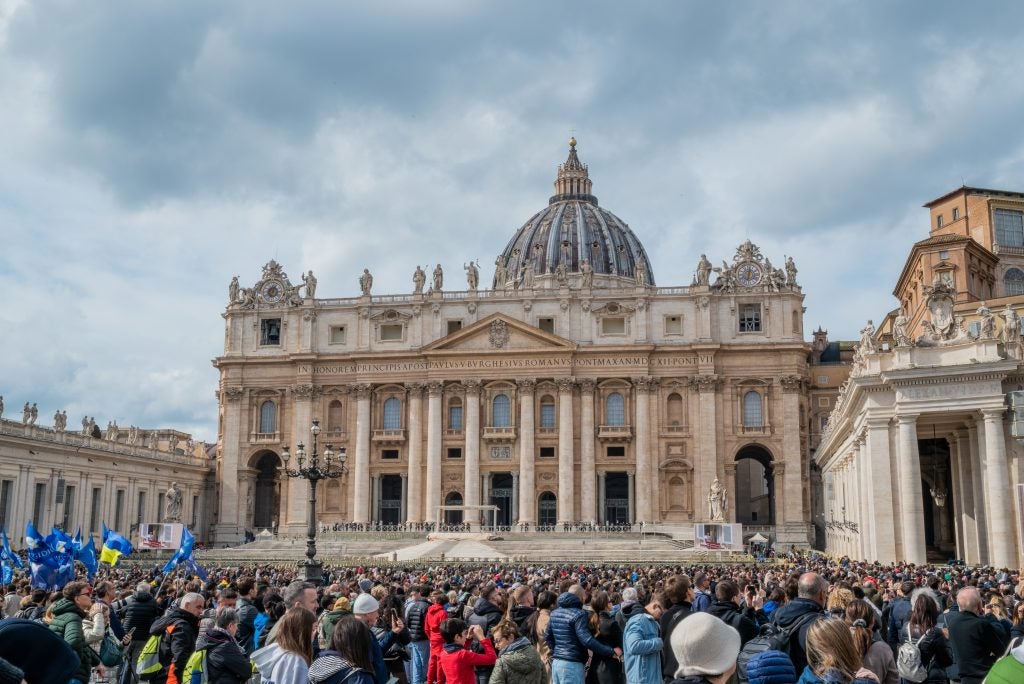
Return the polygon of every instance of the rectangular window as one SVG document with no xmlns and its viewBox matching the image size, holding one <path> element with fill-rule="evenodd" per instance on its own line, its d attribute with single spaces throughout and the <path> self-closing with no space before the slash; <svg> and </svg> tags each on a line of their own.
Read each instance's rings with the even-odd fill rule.
<svg viewBox="0 0 1024 684">
<path fill-rule="evenodd" d="M 822 385 L 828 385 L 829 383 L 829 376 L 825 375 L 819 375 L 817 378 L 817 384 Z"/>
<path fill-rule="evenodd" d="M 818 400 L 818 406 L 821 407 L 828 407 L 830 404 L 830 399 L 826 397 L 819 397 Z"/>
<path fill-rule="evenodd" d="M 949 258 L 949 251 L 947 250 L 942 250 L 939 252 L 939 256 L 940 260 L 948 260 Z"/>
<path fill-rule="evenodd" d="M 342 345 L 346 344 L 346 327 L 342 325 L 340 326 L 332 326 L 330 329 L 330 335 L 329 344 Z"/>
<path fill-rule="evenodd" d="M 552 428 L 556 427 L 556 416 L 555 405 L 551 403 L 545 403 L 541 405 L 540 427 L 545 428 Z"/>
<path fill-rule="evenodd" d="M 62 520 L 62 529 L 69 530 L 73 527 L 75 521 L 74 516 L 76 501 L 76 486 L 66 486 L 65 499 Z"/>
<path fill-rule="evenodd" d="M 541 447 L 539 453 L 540 458 L 554 458 L 556 455 L 555 451 L 555 447 L 547 446 L 549 447 Z"/>
<path fill-rule="evenodd" d="M 447 450 L 447 459 L 462 459 L 462 449 L 459 447 L 449 447 Z"/>
<path fill-rule="evenodd" d="M 93 532 L 100 532 L 100 511 L 102 492 L 101 488 L 93 488 L 90 512 L 90 522 L 89 529 Z"/>
<path fill-rule="evenodd" d="M 609 446 L 606 450 L 606 455 L 609 457 L 625 457 L 625 446 Z"/>
<path fill-rule="evenodd" d="M 544 331 L 549 333 L 554 334 L 555 330 L 555 321 L 553 317 L 543 317 L 538 319 L 538 328 Z"/>
<path fill-rule="evenodd" d="M 943 216 L 944 215 L 940 214 L 936 216 L 936 225 L 937 229 L 942 227 L 944 222 Z"/>
<path fill-rule="evenodd" d="M 1024 246 L 1024 212 L 1004 209 L 995 209 L 996 240 L 998 244 L 1006 246 Z"/>
<path fill-rule="evenodd" d="M 261 328 L 260 344 L 266 346 L 280 345 L 281 341 L 281 318 L 275 318 L 273 319 L 264 319 L 260 320 Z"/>
<path fill-rule="evenodd" d="M 664 318 L 665 330 L 665 335 L 682 335 L 682 317 L 678 315 L 671 315 Z"/>
<path fill-rule="evenodd" d="M 395 449 L 385 449 L 381 451 L 381 460 L 397 460 L 399 457 L 399 450 Z"/>
<path fill-rule="evenodd" d="M 625 318 L 621 317 L 616 317 L 612 318 L 602 318 L 602 335 L 624 335 L 626 331 L 625 328 Z"/>
<path fill-rule="evenodd" d="M 959 218 L 959 208 L 953 208 L 952 213 L 952 220 L 956 222 Z"/>
<path fill-rule="evenodd" d="M 125 490 L 119 488 L 116 493 L 115 504 L 114 530 L 123 530 L 123 519 L 125 499 Z"/>
<path fill-rule="evenodd" d="M 463 324 L 461 320 L 447 320 L 447 334 L 452 334 L 462 329 Z"/>
<path fill-rule="evenodd" d="M 760 304 L 743 304 L 740 309 L 739 322 L 739 332 L 761 332 L 761 309 Z"/>
<path fill-rule="evenodd" d="M 400 324 L 385 324 L 380 326 L 380 337 L 381 341 L 401 341 L 403 338 L 404 325 Z"/>
<path fill-rule="evenodd" d="M 138 494 L 137 509 L 136 523 L 139 524 L 143 522 L 145 518 L 146 492 L 141 490 Z"/>
<path fill-rule="evenodd" d="M 8 527 L 8 517 L 10 513 L 11 499 L 11 494 L 13 486 L 13 481 L 8 480 L 0 481 L 0 527 Z"/>
<path fill-rule="evenodd" d="M 449 406 L 449 429 L 454 430 L 463 430 L 463 406 Z"/>
<path fill-rule="evenodd" d="M 43 520 L 45 501 L 45 483 L 36 483 L 35 488 L 35 496 L 33 506 L 33 522 L 37 529 L 41 530 L 45 529 L 45 524 Z"/>
</svg>

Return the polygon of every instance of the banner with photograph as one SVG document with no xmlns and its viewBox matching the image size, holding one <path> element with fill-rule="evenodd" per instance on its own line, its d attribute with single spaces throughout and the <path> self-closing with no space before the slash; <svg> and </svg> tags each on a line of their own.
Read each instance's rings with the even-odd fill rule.
<svg viewBox="0 0 1024 684">
<path fill-rule="evenodd" d="M 139 540 L 136 548 L 141 551 L 148 550 L 163 550 L 167 549 L 175 551 L 179 548 L 184 530 L 184 525 L 179 523 L 141 523 L 139 527 Z"/>
<path fill-rule="evenodd" d="M 696 549 L 712 550 L 743 551 L 742 524 L 716 523 L 696 523 L 694 527 L 694 544 Z"/>
</svg>

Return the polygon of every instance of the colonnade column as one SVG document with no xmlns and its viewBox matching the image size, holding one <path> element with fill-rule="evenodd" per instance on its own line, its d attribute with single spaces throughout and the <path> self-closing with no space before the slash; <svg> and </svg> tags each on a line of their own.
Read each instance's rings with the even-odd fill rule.
<svg viewBox="0 0 1024 684">
<path fill-rule="evenodd" d="M 517 380 L 520 405 L 520 442 L 519 465 L 520 496 L 519 503 L 519 523 L 536 524 L 535 485 L 534 398 L 534 392 L 536 381 L 532 378 L 521 378 Z"/>
<path fill-rule="evenodd" d="M 868 500 L 868 510 L 870 518 L 877 530 L 886 532 L 873 535 L 870 540 L 871 546 L 867 549 L 869 560 L 885 563 L 893 563 L 897 560 L 896 551 L 895 535 L 887 532 L 896 527 L 895 512 L 891 487 L 880 486 L 875 488 Z M 891 482 L 889 417 L 869 417 L 867 421 L 866 440 L 867 453 L 866 464 L 866 478 L 873 483 Z"/>
<path fill-rule="evenodd" d="M 596 483 L 594 393 L 596 382 L 592 379 L 581 379 L 579 383 L 581 391 L 581 480 L 580 503 L 580 519 L 588 522 L 597 520 L 597 515 L 595 491 Z"/>
<path fill-rule="evenodd" d="M 353 514 L 353 523 L 368 523 L 370 514 L 368 494 L 370 485 L 369 478 L 370 419 L 370 406 L 371 384 L 358 384 L 351 387 L 350 394 L 356 397 L 356 433 L 355 460 L 351 484 L 353 492 L 354 509 Z M 301 501 L 307 500 L 302 496 Z"/>
<path fill-rule="evenodd" d="M 378 472 L 371 476 L 371 502 L 372 516 L 371 521 L 376 522 L 381 520 L 382 507 L 381 504 L 381 476 Z"/>
<path fill-rule="evenodd" d="M 467 380 L 462 383 L 465 390 L 464 404 L 465 446 L 465 492 L 464 503 L 468 506 L 478 506 L 487 501 L 481 501 L 480 490 L 480 425 L 479 416 L 481 383 L 477 380 Z M 479 519 L 479 511 L 473 511 L 474 515 L 469 518 L 471 525 L 475 527 Z"/>
<path fill-rule="evenodd" d="M 512 508 L 510 518 L 511 523 L 514 524 L 519 518 L 519 474 L 514 472 L 511 474 L 512 480 L 512 489 L 511 506 Z"/>
<path fill-rule="evenodd" d="M 423 472 L 422 455 L 422 399 L 423 387 L 422 383 L 412 382 L 405 384 L 408 395 L 408 416 L 409 436 L 408 469 L 406 487 L 406 495 L 402 497 L 406 510 L 406 515 L 402 516 L 410 523 L 417 524 L 423 522 L 422 497 L 423 492 L 422 477 Z"/>
<path fill-rule="evenodd" d="M 572 377 L 556 379 L 559 398 L 559 417 L 558 476 L 559 488 L 557 500 L 557 520 L 559 524 L 574 521 L 574 457 L 573 442 L 574 438 L 573 421 L 573 387 L 575 382 Z"/>
<path fill-rule="evenodd" d="M 914 414 L 902 414 L 896 416 L 898 424 L 898 465 L 900 480 L 900 495 L 903 541 L 903 560 L 917 564 L 924 564 L 926 560 L 920 461 L 917 438 L 916 423 L 918 416 Z"/>
<path fill-rule="evenodd" d="M 441 482 L 442 417 L 442 403 L 443 383 L 439 381 L 432 381 L 427 383 L 428 402 L 427 419 L 427 447 L 426 492 L 425 499 L 426 503 L 425 522 L 439 523 L 438 507 L 440 506 Z"/>
<path fill-rule="evenodd" d="M 960 428 L 956 433 L 956 480 L 960 481 L 960 494 L 959 499 L 961 504 L 959 509 L 963 540 L 963 558 L 969 564 L 976 564 L 980 562 L 979 538 L 976 517 L 973 478 L 972 473 L 975 469 L 973 463 L 969 432 Z"/>
<path fill-rule="evenodd" d="M 628 483 L 627 487 L 628 499 L 628 508 L 629 522 L 632 524 L 637 522 L 635 511 L 635 471 L 630 469 L 627 473 Z"/>
<path fill-rule="evenodd" d="M 989 538 L 996 541 L 990 550 L 990 564 L 997 568 L 1015 568 L 1018 558 L 1016 536 L 1011 519 L 1011 513 L 1014 509 L 1009 482 L 1009 471 L 1007 459 L 1003 418 L 1004 408 L 982 409 L 985 433 L 986 455 L 985 478 L 987 490 L 987 507 Z"/>
<path fill-rule="evenodd" d="M 294 385 L 291 389 L 293 414 L 291 435 L 293 459 L 296 452 L 298 442 L 304 444 L 308 453 L 312 453 L 312 435 L 311 431 L 313 385 Z M 293 534 L 301 534 L 306 531 L 309 500 L 309 482 L 301 478 L 288 478 L 288 500 L 286 524 L 287 531 Z M 234 508 L 228 509 L 221 503 L 221 518 L 235 520 L 239 508 L 244 507 L 244 499 L 239 497 Z M 237 496 L 239 484 L 242 480 L 242 470 L 240 467 L 234 474 L 232 481 Z M 182 513 L 185 507 L 183 502 Z"/>
<path fill-rule="evenodd" d="M 408 483 L 408 477 L 407 473 L 400 474 L 401 482 L 401 493 L 400 500 L 399 521 L 407 520 Z"/>
<path fill-rule="evenodd" d="M 872 520 L 871 507 L 870 503 L 873 495 L 869 470 L 869 453 L 867 447 L 866 433 L 862 432 L 858 437 L 857 444 L 858 481 L 861 487 L 860 506 L 860 519 L 858 523 L 860 531 L 861 545 L 861 560 L 870 560 L 871 550 L 874 546 L 875 525 L 867 522 Z"/>
<path fill-rule="evenodd" d="M 950 499 L 953 513 L 954 539 L 957 557 L 962 559 L 966 559 L 966 543 L 962 520 L 964 507 L 962 486 L 958 450 L 958 441 L 955 433 L 946 436 L 946 441 L 949 446 L 950 456 L 951 494 Z"/>
<path fill-rule="evenodd" d="M 987 523 L 988 519 L 985 502 L 987 494 L 983 480 L 986 470 L 985 465 L 986 461 L 985 456 L 986 447 L 983 430 L 983 419 L 979 418 L 976 422 L 971 422 L 968 427 L 969 442 L 973 458 L 970 459 L 975 523 L 978 545 L 978 563 L 988 563 L 990 556 L 990 540 Z"/>
<path fill-rule="evenodd" d="M 602 524 L 607 523 L 605 508 L 606 474 L 604 471 L 598 473 L 598 512 L 597 523 Z"/>
<path fill-rule="evenodd" d="M 635 390 L 636 417 L 635 421 L 636 437 L 636 474 L 639 485 L 636 494 L 636 517 L 643 522 L 651 522 L 651 490 L 654 485 L 651 477 L 650 434 L 649 399 L 648 389 L 650 385 L 650 379 L 646 377 L 637 377 L 632 379 Z"/>
</svg>

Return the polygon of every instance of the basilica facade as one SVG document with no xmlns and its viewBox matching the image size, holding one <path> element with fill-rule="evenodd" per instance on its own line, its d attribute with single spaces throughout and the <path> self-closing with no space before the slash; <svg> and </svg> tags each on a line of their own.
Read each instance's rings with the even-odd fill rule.
<svg viewBox="0 0 1024 684">
<path fill-rule="evenodd" d="M 484 284 L 476 264 L 458 265 L 458 287 L 443 265 L 412 270 L 410 293 L 376 294 L 369 268 L 359 278 L 359 297 L 320 298 L 312 271 L 293 284 L 280 264 L 270 261 L 250 288 L 232 280 L 226 311 L 224 353 L 213 362 L 220 372 L 216 542 L 233 543 L 248 529 L 305 530 L 309 483 L 281 477 L 287 449 L 294 465 L 300 442 L 311 452 L 313 420 L 318 421 L 318 448 L 345 454 L 346 474 L 319 485 L 318 514 L 323 522 L 498 524 L 528 529 L 570 522 L 684 524 L 710 520 L 708 496 L 716 479 L 727 491 L 724 521 L 742 522 L 784 544 L 811 541 L 808 442 L 808 347 L 803 336 L 803 296 L 792 259 L 777 268 L 748 240 L 716 268 L 704 255 L 680 258 L 688 264 L 665 277 L 682 285 L 659 285 L 641 241 L 627 224 L 599 204 L 572 140 L 566 162 L 560 164 L 549 204 L 518 229 L 495 261 L 493 276 Z"/>
</svg>

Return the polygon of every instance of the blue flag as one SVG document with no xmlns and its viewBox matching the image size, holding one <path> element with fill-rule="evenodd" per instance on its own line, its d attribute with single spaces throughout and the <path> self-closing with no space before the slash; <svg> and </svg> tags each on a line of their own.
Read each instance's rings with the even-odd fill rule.
<svg viewBox="0 0 1024 684">
<path fill-rule="evenodd" d="M 4 528 L 0 528 L 0 534 L 2 534 L 2 548 L 0 548 L 0 560 L 5 560 L 9 563 L 18 568 L 24 568 L 24 565 L 19 555 L 12 551 Z"/>
<path fill-rule="evenodd" d="M 33 586 L 48 590 L 59 590 L 66 584 L 74 579 L 74 566 L 70 555 L 53 549 L 36 529 L 30 520 L 26 525 L 26 543 L 31 571 L 31 582 Z"/>
<path fill-rule="evenodd" d="M 81 561 L 86 568 L 90 581 L 94 576 L 98 569 L 98 560 L 93 537 L 90 535 L 89 540 L 76 555 L 76 558 Z"/>
<path fill-rule="evenodd" d="M 103 522 L 103 545 L 99 557 L 99 561 L 115 566 L 122 555 L 129 555 L 132 551 L 131 543 L 121 535 L 115 531 L 109 529 Z"/>
<path fill-rule="evenodd" d="M 78 553 L 82 550 L 83 546 L 81 535 L 81 531 L 80 526 L 72 539 L 72 546 L 77 559 Z"/>
<path fill-rule="evenodd" d="M 183 528 L 182 538 L 180 543 L 179 548 L 163 568 L 162 572 L 165 573 L 172 571 L 176 566 L 190 559 L 191 559 L 194 548 L 195 541 L 194 537 L 187 528 Z"/>
<path fill-rule="evenodd" d="M 209 582 L 209 573 L 203 568 L 192 558 L 188 558 L 185 562 L 186 570 L 192 575 L 196 576 L 204 582 Z"/>
<path fill-rule="evenodd" d="M 13 568 L 4 561 L 0 559 L 0 584 L 6 585 L 12 583 L 13 577 Z"/>
</svg>

